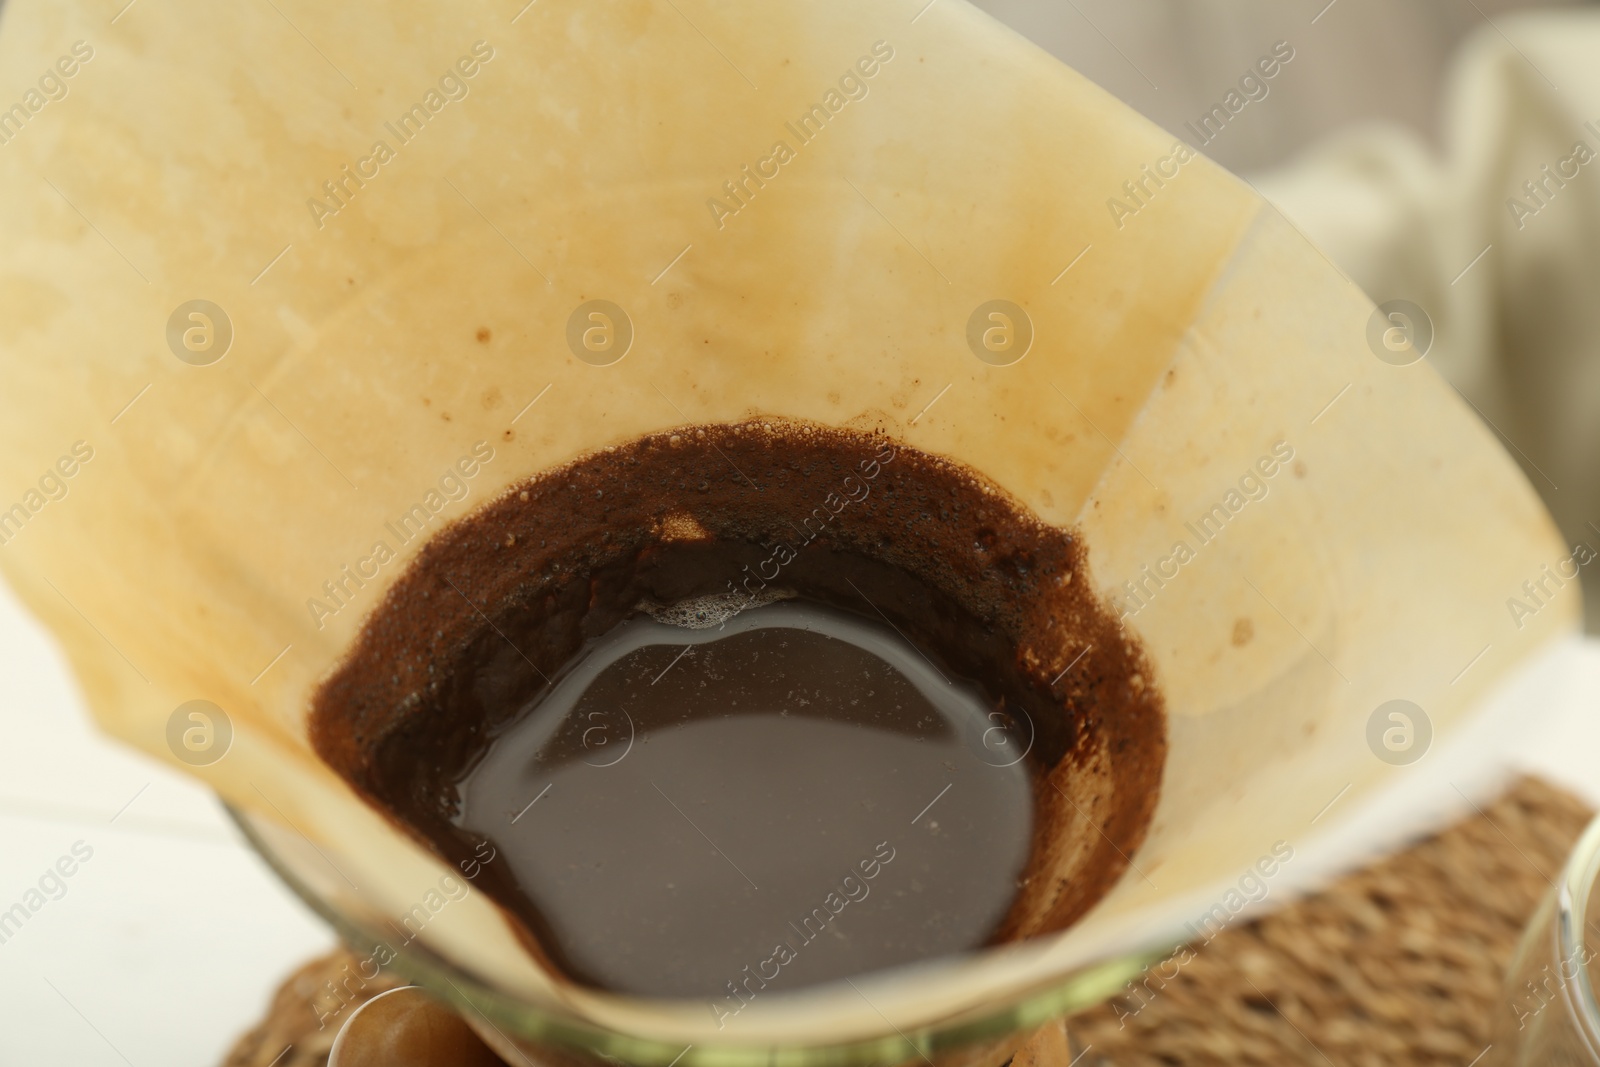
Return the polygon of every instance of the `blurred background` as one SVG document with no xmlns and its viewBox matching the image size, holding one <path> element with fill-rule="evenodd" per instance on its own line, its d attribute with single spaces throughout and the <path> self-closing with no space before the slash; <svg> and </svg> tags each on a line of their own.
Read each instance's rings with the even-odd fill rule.
<svg viewBox="0 0 1600 1067">
<path fill-rule="evenodd" d="M 1600 547 L 1600 303 L 1592 298 L 1600 273 L 1600 168 L 1587 167 L 1531 218 L 1517 219 L 1506 202 L 1581 141 L 1600 144 L 1600 9 L 1590 4 L 1470 0 L 977 0 L 987 10 L 1180 138 L 1195 144 L 1191 129 L 1281 40 L 1294 59 L 1202 150 L 1259 187 L 1377 301 L 1406 298 L 1423 308 L 1435 327 L 1431 359 L 1490 424 L 1546 499 L 1571 543 Z M 0 1064 L 218 1064 L 232 1039 L 261 1015 L 270 992 L 293 965 L 332 945 L 332 935 L 276 882 L 203 788 L 92 731 L 74 682 L 52 641 L 0 587 L 0 659 L 6 730 L 0 766 L 0 903 L 13 901 L 78 840 L 94 850 L 65 893 L 0 945 Z M 1558 720 L 1526 734 L 1512 758 L 1600 801 L 1600 770 L 1574 738 L 1572 723 L 1595 719 L 1579 696 L 1600 692 L 1600 656 L 1588 655 L 1581 678 L 1549 693 Z M 37 72 L 0 70 L 0 88 L 14 97 Z M 1593 631 L 1600 566 L 1584 566 Z"/>
<path fill-rule="evenodd" d="M 1250 181 L 1379 304 L 1400 299 L 1420 306 L 1434 332 L 1428 358 L 1478 411 L 1541 494 L 1561 527 L 1587 595 L 1586 628 L 1600 633 L 1600 566 L 1580 562 L 1600 550 L 1600 307 L 1591 297 L 1600 281 L 1600 180 L 1575 161 L 1578 177 L 1556 184 L 1541 169 L 1571 158 L 1578 143 L 1600 154 L 1600 81 L 1592 67 L 1600 49 L 1600 6 L 1580 0 L 1056 0 L 975 0 L 978 6 L 1075 68 L 1174 135 Z M 1281 41 L 1294 57 L 1213 137 L 1198 124 Z"/>
<path fill-rule="evenodd" d="M 1256 173 L 1289 161 L 1318 140 L 1353 123 L 1379 121 L 1398 124 L 1440 151 L 1446 79 L 1461 40 L 1521 11 L 1595 7 L 1584 0 L 1341 0 L 1265 0 L 976 0 L 975 5 L 1042 47 L 1172 133 L 1186 138 L 1183 123 L 1197 119 L 1276 41 L 1288 40 L 1297 54 L 1283 77 L 1274 79 L 1268 106 L 1204 150 L 1209 157 L 1238 173 Z"/>
</svg>

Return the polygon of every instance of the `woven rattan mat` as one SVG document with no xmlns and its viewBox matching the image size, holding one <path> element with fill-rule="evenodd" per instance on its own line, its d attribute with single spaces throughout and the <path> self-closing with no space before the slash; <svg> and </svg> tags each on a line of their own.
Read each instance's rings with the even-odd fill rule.
<svg viewBox="0 0 1600 1067">
<path fill-rule="evenodd" d="M 1525 924 L 1591 815 L 1583 802 L 1543 782 L 1525 778 L 1478 815 L 1334 884 L 1328 890 L 1258 921 L 1224 931 L 1203 947 L 1163 986 L 1158 979 L 1176 968 L 1157 966 L 1153 994 L 1125 995 L 1068 1023 L 1074 1042 L 1089 1051 L 1079 1066 L 1160 1067 L 1171 1065 L 1305 1064 L 1344 1067 L 1436 1065 L 1466 1067 L 1489 1045 L 1493 1011 L 1499 1002 L 1502 975 Z"/>
<path fill-rule="evenodd" d="M 1523 926 L 1591 815 L 1583 803 L 1546 783 L 1525 778 L 1478 815 L 1262 920 L 1225 929 L 1210 941 L 1153 968 L 1139 988 L 1070 1021 L 1071 1052 L 1080 1067 L 1153 1067 L 1225 1065 L 1444 1065 L 1466 1067 L 1486 1048 L 1503 972 Z M 353 957 L 341 952 L 309 963 L 284 982 L 263 1022 L 239 1040 L 224 1067 L 323 1067 L 337 1025 L 354 1004 L 394 984 L 382 976 L 361 986 Z M 1017 1062 L 1037 1067 L 1065 1067 L 1070 1055 L 1058 1038 L 1018 1053 Z M 330 1017 L 334 986 L 347 1005 Z"/>
</svg>

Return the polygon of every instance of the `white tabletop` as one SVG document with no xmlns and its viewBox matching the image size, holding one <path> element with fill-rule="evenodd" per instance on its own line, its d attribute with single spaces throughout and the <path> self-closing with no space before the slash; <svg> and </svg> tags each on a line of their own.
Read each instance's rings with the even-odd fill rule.
<svg viewBox="0 0 1600 1067">
<path fill-rule="evenodd" d="M 102 1067 L 216 1067 L 233 1039 L 261 1016 L 272 990 L 292 967 L 335 943 L 331 932 L 287 891 L 243 842 L 210 791 L 161 763 L 100 735 L 91 727 L 82 697 L 56 645 L 0 582 L 0 900 L 0 914 L 20 901 L 63 856 L 93 852 L 68 878 L 47 880 L 46 902 L 0 946 L 0 1064 Z"/>
<path fill-rule="evenodd" d="M 0 1064 L 69 1064 L 85 1067 L 214 1067 L 237 1034 L 260 1018 L 272 990 L 290 968 L 333 945 L 332 935 L 276 879 L 240 839 L 211 794 L 175 771 L 97 734 L 89 724 L 83 702 L 54 642 L 0 585 L 0 737 L 0 913 L 21 900 L 62 857 L 93 850 L 68 878 L 46 880 L 54 896 L 0 946 Z M 1518 710 L 1519 737 L 1507 755 L 1512 762 L 1600 801 L 1600 641 L 1574 642 L 1540 666 L 1541 684 L 1518 686 L 1519 698 L 1537 706 Z"/>
</svg>

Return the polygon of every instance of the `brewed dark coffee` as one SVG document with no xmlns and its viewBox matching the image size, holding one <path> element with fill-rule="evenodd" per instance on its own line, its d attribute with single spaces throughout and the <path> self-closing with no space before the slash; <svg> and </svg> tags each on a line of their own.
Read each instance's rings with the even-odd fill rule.
<svg viewBox="0 0 1600 1067">
<path fill-rule="evenodd" d="M 638 616 L 602 638 L 497 738 L 464 784 L 460 827 L 492 842 L 536 915 L 544 948 L 569 974 L 606 989 L 649 996 L 711 997 L 728 1014 L 767 986 L 785 990 L 980 946 L 992 935 L 1012 904 L 1030 849 L 1032 793 L 1024 760 L 1032 733 L 991 706 L 976 686 L 948 676 L 887 625 L 792 600 L 746 611 L 712 628 L 691 630 Z"/>
</svg>

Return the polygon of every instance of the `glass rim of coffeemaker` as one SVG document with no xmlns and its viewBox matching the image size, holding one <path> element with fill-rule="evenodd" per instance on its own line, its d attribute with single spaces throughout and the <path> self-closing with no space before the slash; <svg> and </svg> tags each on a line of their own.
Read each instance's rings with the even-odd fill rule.
<svg viewBox="0 0 1600 1067">
<path fill-rule="evenodd" d="M 946 1020 L 877 1036 L 820 1044 L 697 1041 L 687 1047 L 661 1039 L 631 1034 L 546 1009 L 501 992 L 416 941 L 390 949 L 395 957 L 386 968 L 468 1015 L 481 1018 L 504 1037 L 559 1045 L 643 1067 L 863 1067 L 873 1064 L 901 1063 L 1021 1033 L 1104 1002 L 1140 973 L 1173 953 L 1179 943 L 1109 957 L 1076 969 L 1041 986 L 1005 998 L 999 1005 L 980 1005 Z M 332 927 L 345 947 L 392 942 L 377 926 L 349 914 L 312 888 L 256 830 L 249 812 L 224 801 L 223 808 L 247 842 L 294 895 Z"/>
<path fill-rule="evenodd" d="M 1587 915 L 1600 889 L 1600 814 L 1596 814 L 1580 837 L 1562 871 L 1556 890 L 1556 919 L 1554 933 L 1559 967 L 1569 960 L 1581 961 L 1574 976 L 1559 984 L 1576 1028 L 1587 1045 L 1591 1055 L 1600 1063 L 1600 1003 L 1597 999 L 1590 962 L 1591 945 L 1600 946 L 1600 930 L 1594 931 L 1591 941 L 1585 942 Z"/>
</svg>

